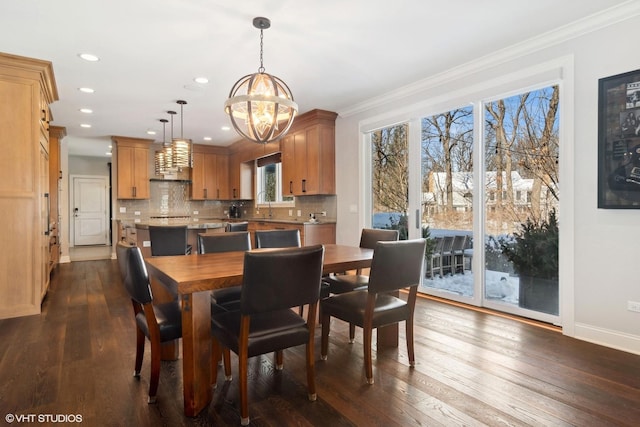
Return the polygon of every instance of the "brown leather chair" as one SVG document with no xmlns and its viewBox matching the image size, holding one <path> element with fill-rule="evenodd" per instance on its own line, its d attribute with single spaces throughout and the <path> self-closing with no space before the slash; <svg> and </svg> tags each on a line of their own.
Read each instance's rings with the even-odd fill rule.
<svg viewBox="0 0 640 427">
<path fill-rule="evenodd" d="M 200 254 L 214 253 L 251 250 L 251 241 L 249 231 L 242 231 L 238 232 L 232 232 L 209 234 L 198 234 L 198 246 Z M 240 286 L 235 286 L 224 288 L 211 291 L 212 302 L 211 309 L 212 313 L 220 311 L 238 310 L 240 301 Z"/>
<path fill-rule="evenodd" d="M 121 271 L 121 275 L 125 277 L 124 286 L 132 301 L 136 325 L 136 352 L 134 377 L 139 378 L 144 355 L 145 337 L 151 342 L 151 371 L 149 384 L 148 403 L 155 403 L 159 379 L 161 360 L 161 343 L 172 341 L 182 337 L 181 312 L 180 306 L 177 301 L 161 304 L 154 304 L 150 286 L 149 278 L 140 248 L 119 242 L 116 248 L 116 254 Z"/>
<path fill-rule="evenodd" d="M 149 226 L 149 232 L 151 244 L 151 252 L 152 256 L 166 256 L 191 254 L 192 250 L 191 246 L 187 244 L 187 226 Z"/>
<path fill-rule="evenodd" d="M 245 253 L 240 310 L 213 314 L 211 324 L 213 340 L 213 360 L 218 360 L 222 348 L 229 349 L 238 355 L 239 365 L 241 408 L 241 425 L 249 425 L 247 377 L 248 358 L 271 352 L 276 352 L 276 369 L 281 371 L 283 363 L 283 349 L 305 344 L 308 391 L 310 401 L 316 400 L 314 354 L 314 339 L 315 319 L 318 305 L 324 250 L 322 245 L 297 248 L 288 248 L 264 252 L 255 251 Z M 290 309 L 307 303 L 310 308 L 306 320 Z M 217 362 L 213 367 L 213 379 L 217 378 Z"/>
<path fill-rule="evenodd" d="M 329 284 L 329 292 L 333 294 L 339 294 L 352 291 L 358 289 L 365 289 L 368 284 L 369 277 L 362 274 L 361 270 L 357 270 L 355 274 L 341 274 L 339 275 L 331 274 L 323 279 L 324 282 Z M 400 233 L 396 230 L 372 229 L 362 229 L 359 247 L 363 248 L 374 249 L 378 241 L 397 241 Z"/>
<path fill-rule="evenodd" d="M 227 232 L 248 231 L 248 223 L 249 222 L 245 221 L 243 222 L 227 223 L 225 227 L 225 232 Z"/>
<path fill-rule="evenodd" d="M 362 290 L 367 288 L 369 279 L 368 275 L 363 275 L 361 269 L 357 269 L 355 274 L 331 274 L 323 278 L 324 285 L 325 289 L 323 299 L 330 294 L 339 294 L 356 290 Z M 361 233 L 361 237 L 359 246 L 362 248 L 374 249 L 378 241 L 397 241 L 400 233 L 396 230 L 376 229 L 368 229 L 364 228 Z M 355 325 L 350 325 L 350 342 L 353 342 L 355 334 Z"/>
<path fill-rule="evenodd" d="M 277 248 L 296 247 L 300 247 L 301 245 L 300 231 L 297 229 L 290 229 L 286 230 L 259 230 L 255 231 L 256 248 Z"/>
<path fill-rule="evenodd" d="M 373 329 L 405 321 L 408 356 L 410 365 L 414 366 L 415 360 L 413 340 L 413 318 L 418 286 L 420 282 L 426 243 L 425 238 L 391 242 L 380 242 L 375 246 L 367 290 L 359 290 L 331 296 L 321 301 L 322 324 L 321 355 L 322 361 L 327 359 L 330 320 L 332 316 L 363 328 L 365 372 L 369 384 L 373 383 L 373 376 L 371 350 Z M 390 293 L 409 287 L 409 293 L 406 301 Z"/>
</svg>

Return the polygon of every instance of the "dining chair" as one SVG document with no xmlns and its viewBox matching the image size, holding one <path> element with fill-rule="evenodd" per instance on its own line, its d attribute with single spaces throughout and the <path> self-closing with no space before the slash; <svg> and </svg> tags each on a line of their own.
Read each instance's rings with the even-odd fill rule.
<svg viewBox="0 0 640 427">
<path fill-rule="evenodd" d="M 369 279 L 367 275 L 362 274 L 362 269 L 357 269 L 355 274 L 333 274 L 323 277 L 323 282 L 326 284 L 327 290 L 325 297 L 331 294 L 339 294 L 356 290 L 362 290 L 367 288 Z M 397 241 L 399 237 L 399 233 L 397 230 L 371 229 L 364 228 L 361 233 L 359 247 L 370 249 L 374 249 L 378 241 Z M 349 341 L 352 343 L 355 336 L 355 325 L 350 325 Z M 322 313 L 322 308 L 319 312 Z"/>
<path fill-rule="evenodd" d="M 369 276 L 363 275 L 361 269 L 357 269 L 355 274 L 331 274 L 323 279 L 329 286 L 329 292 L 333 294 L 339 294 L 352 291 L 358 289 L 365 289 L 368 284 Z M 396 230 L 370 229 L 362 229 L 359 247 L 362 248 L 374 249 L 378 241 L 397 241 L 400 233 Z"/>
<path fill-rule="evenodd" d="M 192 248 L 187 242 L 187 226 L 153 226 L 149 225 L 149 231 L 151 246 L 151 252 L 152 256 L 161 256 L 184 255 L 191 254 Z"/>
<path fill-rule="evenodd" d="M 225 230 L 225 232 L 227 232 L 248 231 L 248 221 L 245 221 L 241 222 L 236 222 L 232 223 L 230 222 L 226 223 Z"/>
<path fill-rule="evenodd" d="M 259 230 L 255 231 L 256 248 L 276 248 L 297 247 L 301 247 L 301 242 L 300 231 L 297 229 L 287 229 L 283 230 Z"/>
<path fill-rule="evenodd" d="M 413 318 L 418 286 L 420 282 L 426 244 L 426 239 L 378 242 L 374 250 L 367 289 L 354 291 L 331 296 L 321 301 L 322 325 L 321 350 L 321 360 L 327 360 L 328 340 L 331 316 L 340 319 L 363 328 L 363 343 L 366 379 L 369 384 L 373 384 L 372 353 L 372 329 L 383 327 L 405 321 L 407 349 L 410 366 L 414 367 L 415 359 L 413 337 Z M 407 301 L 391 294 L 392 293 L 409 287 Z"/>
<path fill-rule="evenodd" d="M 259 230 L 255 232 L 256 248 L 277 248 L 300 247 L 301 243 L 300 231 L 297 229 L 285 229 L 283 230 Z M 299 306 L 299 312 L 301 316 L 303 313 L 303 306 Z"/>
<path fill-rule="evenodd" d="M 283 349 L 306 344 L 306 361 L 308 396 L 311 401 L 316 400 L 314 353 L 314 333 L 319 296 L 324 250 L 322 244 L 298 248 L 287 248 L 270 251 L 254 251 L 245 253 L 240 307 L 238 311 L 221 312 L 212 315 L 211 326 L 214 360 L 219 358 L 221 349 L 229 349 L 238 355 L 241 409 L 241 425 L 249 425 L 247 372 L 248 358 L 275 351 L 276 370 L 281 370 L 283 366 Z M 310 308 L 305 319 L 290 308 L 308 304 Z M 217 378 L 217 363 L 212 366 L 212 379 Z"/>
<path fill-rule="evenodd" d="M 139 247 L 127 245 L 120 241 L 116 248 L 116 254 L 121 272 L 121 276 L 125 277 L 123 284 L 132 301 L 136 325 L 136 351 L 134 377 L 139 379 L 144 355 L 145 339 L 149 339 L 151 346 L 151 371 L 149 384 L 148 403 L 155 403 L 159 380 L 161 361 L 161 347 L 162 343 L 175 340 L 182 337 L 181 309 L 178 301 L 160 304 L 154 304 L 148 275 L 142 254 Z"/>
<path fill-rule="evenodd" d="M 198 234 L 198 246 L 200 254 L 214 253 L 251 250 L 251 241 L 249 231 L 242 231 L 238 232 L 231 232 L 208 234 Z M 240 296 L 240 286 L 232 286 L 211 291 L 212 302 L 211 307 L 212 313 L 219 311 L 237 310 L 239 308 Z"/>
</svg>

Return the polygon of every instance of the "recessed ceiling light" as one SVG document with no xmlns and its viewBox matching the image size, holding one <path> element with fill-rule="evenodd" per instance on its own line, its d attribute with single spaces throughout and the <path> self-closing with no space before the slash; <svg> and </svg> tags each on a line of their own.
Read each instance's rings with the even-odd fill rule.
<svg viewBox="0 0 640 427">
<path fill-rule="evenodd" d="M 80 87 L 82 88 L 78 88 L 78 90 L 84 93 L 93 93 L 95 92 L 94 89 L 86 87 Z"/>
<path fill-rule="evenodd" d="M 106 152 L 105 154 L 108 156 L 112 156 L 112 152 Z"/>
<path fill-rule="evenodd" d="M 222 125 L 221 130 L 225 131 L 229 131 L 230 129 L 230 127 L 228 126 L 223 126 Z"/>
<path fill-rule="evenodd" d="M 110 145 L 107 147 L 111 150 L 112 149 L 112 145 Z"/>
<path fill-rule="evenodd" d="M 83 113 L 89 114 L 93 113 L 93 110 L 92 110 L 88 108 L 81 108 L 79 111 Z"/>
<path fill-rule="evenodd" d="M 211 141 L 212 139 L 212 137 L 203 137 L 203 140 L 207 141 Z"/>
<path fill-rule="evenodd" d="M 156 131 L 152 130 L 148 130 L 145 132 L 149 135 L 156 135 Z"/>
<path fill-rule="evenodd" d="M 195 82 L 201 84 L 205 84 L 209 82 L 208 78 L 204 77 L 197 77 L 193 79 Z"/>
<path fill-rule="evenodd" d="M 91 128 L 91 125 L 89 124 L 81 124 L 79 125 L 83 128 Z"/>
<path fill-rule="evenodd" d="M 87 53 L 84 53 L 77 55 L 84 60 L 91 62 L 94 62 L 99 61 L 99 57 L 98 57 L 95 55 Z"/>
</svg>

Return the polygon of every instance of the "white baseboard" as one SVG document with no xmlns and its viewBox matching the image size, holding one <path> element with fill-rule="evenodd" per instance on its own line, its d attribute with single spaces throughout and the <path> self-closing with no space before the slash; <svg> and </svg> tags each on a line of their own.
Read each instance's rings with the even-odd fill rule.
<svg viewBox="0 0 640 427">
<path fill-rule="evenodd" d="M 605 329 L 582 323 L 575 323 L 575 338 L 579 339 L 600 345 L 635 354 L 640 355 L 640 336 L 623 333 L 619 331 Z"/>
</svg>

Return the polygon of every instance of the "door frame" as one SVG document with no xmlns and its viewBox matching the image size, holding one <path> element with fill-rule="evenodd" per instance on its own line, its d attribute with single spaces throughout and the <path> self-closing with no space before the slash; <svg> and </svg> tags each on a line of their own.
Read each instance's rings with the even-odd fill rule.
<svg viewBox="0 0 640 427">
<path fill-rule="evenodd" d="M 106 208 L 110 206 L 110 185 L 108 176 L 84 175 L 69 175 L 69 247 L 75 247 L 75 223 L 73 214 L 75 195 L 75 178 L 84 179 L 91 179 L 102 180 L 105 186 L 105 198 L 104 202 Z M 108 209 L 104 213 L 104 225 L 107 235 L 105 239 L 105 246 L 110 246 L 110 234 L 109 217 L 110 215 Z"/>
</svg>

